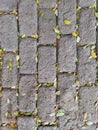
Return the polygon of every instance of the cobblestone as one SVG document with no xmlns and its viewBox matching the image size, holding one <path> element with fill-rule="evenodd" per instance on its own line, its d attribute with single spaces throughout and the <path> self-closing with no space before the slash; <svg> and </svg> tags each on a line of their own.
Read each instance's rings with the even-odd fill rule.
<svg viewBox="0 0 98 130">
<path fill-rule="evenodd" d="M 26 75 L 24 76 L 22 76 L 20 80 L 19 87 L 19 94 L 20 92 L 19 101 L 19 110 L 22 111 L 27 112 L 32 111 L 30 112 L 34 111 L 36 105 L 35 96 L 35 89 L 37 82 L 36 84 L 36 80 L 35 76 L 31 75 L 30 76 Z"/>
<path fill-rule="evenodd" d="M 96 79 L 96 62 L 94 58 L 90 58 L 90 47 L 85 48 L 83 47 L 79 47 L 78 50 L 78 76 L 79 80 L 81 83 L 85 82 L 89 82 L 94 83 Z"/>
<path fill-rule="evenodd" d="M 87 0 L 81 1 L 83 0 L 78 0 L 78 6 L 84 7 L 88 7 L 94 4 L 94 0 Z"/>
<path fill-rule="evenodd" d="M 21 0 L 19 6 L 19 19 L 20 33 L 21 35 L 26 34 L 27 36 L 31 36 L 32 34 L 36 34 L 37 32 L 37 6 L 35 0 L 31 1 L 33 0 L 27 0 L 29 1 L 25 0 Z"/>
<path fill-rule="evenodd" d="M 1 119 L 3 123 L 9 123 L 11 118 L 16 117 L 14 115 L 14 111 L 17 110 L 17 99 L 16 95 L 17 91 L 14 90 L 10 91 L 12 90 L 3 90 L 2 94 L 1 103 Z"/>
<path fill-rule="evenodd" d="M 33 130 L 35 127 L 35 123 L 33 118 L 31 117 L 19 117 L 18 120 L 18 130 Z"/>
<path fill-rule="evenodd" d="M 66 36 L 60 39 L 60 41 L 58 51 L 58 61 L 59 65 L 58 66 L 60 67 L 58 67 L 60 71 L 65 72 L 74 72 L 76 68 L 76 62 L 75 64 L 76 60 L 76 38 L 75 38 L 71 36 Z M 68 45 L 69 43 L 69 47 Z"/>
<path fill-rule="evenodd" d="M 69 0 L 71 1 L 67 0 L 61 0 L 60 3 L 58 10 L 59 11 L 58 20 L 59 25 L 60 29 L 60 32 L 63 34 L 70 34 L 75 31 L 76 17 L 76 0 Z M 71 21 L 71 24 L 68 25 L 64 24 L 64 20 L 66 19 Z"/>
<path fill-rule="evenodd" d="M 36 40 L 30 39 L 23 39 L 21 43 L 20 44 L 20 73 L 23 74 L 34 74 L 36 71 L 36 52 L 37 48 L 36 43 L 37 45 Z"/>
<path fill-rule="evenodd" d="M 37 104 L 38 110 L 38 114 L 40 118 L 43 122 L 51 122 L 55 121 L 55 116 L 50 116 L 53 112 L 55 115 L 55 111 L 56 99 L 55 88 L 53 87 L 41 87 L 40 89 L 39 87 L 38 96 L 38 100 Z"/>
<path fill-rule="evenodd" d="M 80 13 L 79 24 L 78 22 L 79 26 L 78 30 L 80 38 L 80 42 L 78 43 L 83 44 L 95 44 L 96 42 L 96 30 L 95 26 L 96 22 L 96 19 L 94 15 L 94 9 L 90 9 L 86 8 L 87 9 L 81 9 Z"/>
<path fill-rule="evenodd" d="M 0 43 L 1 47 L 5 49 L 6 51 L 10 51 L 17 50 L 18 46 L 18 42 L 17 31 L 17 24 L 16 19 L 14 15 L 1 15 L 0 18 Z"/>
<path fill-rule="evenodd" d="M 4 11 L 4 12 L 8 11 L 12 11 L 17 9 L 17 0 L 6 0 L 8 1 L 4 0 L 3 1 L 1 0 L 0 1 L 0 11 Z"/>
<path fill-rule="evenodd" d="M 3 62 L 2 75 L 2 84 L 3 88 L 10 88 L 17 85 L 17 74 L 18 70 L 17 72 L 16 60 L 16 56 L 14 54 L 10 53 L 6 53 L 3 58 Z"/>
<path fill-rule="evenodd" d="M 46 127 L 39 127 L 39 130 L 54 130 L 54 127 L 48 126 L 44 126 Z"/>
<path fill-rule="evenodd" d="M 54 82 L 54 81 L 56 77 L 56 66 L 55 68 L 56 60 L 56 51 L 55 47 L 39 47 L 38 51 L 39 55 L 39 59 L 38 70 L 38 78 L 39 82 Z"/>
<path fill-rule="evenodd" d="M 52 8 L 56 6 L 56 0 L 40 0 L 39 3 L 39 7 L 42 8 Z"/>
<path fill-rule="evenodd" d="M 39 44 L 53 44 L 56 40 L 56 32 L 55 34 L 54 29 L 56 25 L 56 18 L 54 12 L 50 11 L 52 10 L 46 9 L 40 9 L 39 18 Z"/>
</svg>

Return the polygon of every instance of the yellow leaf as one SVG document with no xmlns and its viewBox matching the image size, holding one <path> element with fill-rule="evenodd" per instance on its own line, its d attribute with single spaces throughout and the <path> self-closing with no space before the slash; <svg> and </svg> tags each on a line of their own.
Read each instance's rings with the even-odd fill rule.
<svg viewBox="0 0 98 130">
<path fill-rule="evenodd" d="M 77 37 L 78 36 L 78 32 L 76 31 L 72 33 L 72 36 Z"/>
<path fill-rule="evenodd" d="M 39 0 L 36 0 L 36 3 L 39 4 Z"/>
<path fill-rule="evenodd" d="M 71 24 L 71 21 L 67 19 L 65 19 L 64 22 L 64 24 L 69 25 Z"/>
<path fill-rule="evenodd" d="M 93 58 L 97 58 L 97 56 L 95 52 L 93 50 L 91 53 L 91 57 Z"/>
<path fill-rule="evenodd" d="M 0 10 L 0 15 L 5 13 L 1 11 Z"/>
<path fill-rule="evenodd" d="M 20 37 L 25 38 L 26 38 L 26 34 L 24 34 Z"/>
<path fill-rule="evenodd" d="M 31 35 L 32 38 L 38 39 L 39 35 L 38 37 L 38 34 Z"/>
<path fill-rule="evenodd" d="M 17 16 L 18 14 L 19 13 L 15 10 L 14 10 L 10 13 L 13 14 Z"/>
</svg>

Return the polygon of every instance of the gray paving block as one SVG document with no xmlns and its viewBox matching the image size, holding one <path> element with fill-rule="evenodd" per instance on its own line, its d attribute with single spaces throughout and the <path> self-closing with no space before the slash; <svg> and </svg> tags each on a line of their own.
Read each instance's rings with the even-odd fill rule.
<svg viewBox="0 0 98 130">
<path fill-rule="evenodd" d="M 96 17 L 94 15 L 94 9 L 90 9 L 86 8 L 85 9 L 81 9 L 80 14 L 79 22 L 78 23 L 79 27 L 78 30 L 80 38 L 80 42 L 78 43 L 83 44 L 95 44 L 96 42 L 96 30 L 95 26 L 96 22 Z"/>
<path fill-rule="evenodd" d="M 43 122 L 51 122 L 55 121 L 55 116 L 50 116 L 50 114 L 55 113 L 56 98 L 55 89 L 54 87 L 40 87 L 38 93 L 38 100 L 37 105 L 38 111 L 38 115 Z"/>
<path fill-rule="evenodd" d="M 1 15 L 0 18 L 0 43 L 2 48 L 6 49 L 6 51 L 8 51 L 17 50 L 18 46 L 18 42 L 17 31 L 17 24 L 16 19 L 14 15 Z"/>
<path fill-rule="evenodd" d="M 59 5 L 58 12 L 59 10 L 58 21 L 60 29 L 60 32 L 63 34 L 70 34 L 75 31 L 76 17 L 76 0 L 61 0 Z M 66 19 L 71 21 L 71 24 L 68 25 L 64 24 L 64 20 Z"/>
<path fill-rule="evenodd" d="M 58 52 L 58 69 L 63 72 L 74 72 L 76 68 L 76 62 L 75 64 L 76 60 L 76 38 L 75 38 L 71 36 L 66 36 L 62 38 L 61 38 L 59 43 Z"/>
<path fill-rule="evenodd" d="M 55 34 L 54 29 L 56 25 L 56 18 L 54 12 L 50 11 L 52 10 L 46 9 L 40 9 L 39 20 L 39 44 L 53 44 L 56 40 L 56 32 Z M 43 16 L 41 16 L 41 13 L 43 13 Z"/>
<path fill-rule="evenodd" d="M 55 127 L 51 126 L 41 126 L 41 128 L 40 126 L 38 130 L 54 130 Z"/>
<path fill-rule="evenodd" d="M 82 125 L 83 123 L 83 114 L 86 113 L 87 113 L 87 119 L 86 117 L 87 121 L 89 121 L 93 123 L 97 122 L 97 113 L 96 106 L 96 102 L 98 99 L 97 100 L 98 94 L 98 88 L 96 87 L 82 87 L 79 92 L 80 100 L 81 98 L 79 105 L 79 111 L 80 109 L 79 114 L 79 119 L 81 122 Z M 92 127 L 92 130 L 95 128 L 93 127 Z M 89 127 L 86 129 L 89 130 Z"/>
<path fill-rule="evenodd" d="M 0 11 L 12 11 L 17 9 L 17 0 L 2 0 L 4 1 L 0 0 Z"/>
<path fill-rule="evenodd" d="M 64 111 L 64 115 L 60 117 L 59 116 L 59 121 L 60 127 L 62 130 L 66 130 L 65 129 L 69 130 L 73 128 L 77 128 L 78 120 L 77 121 L 78 109 L 78 102 L 75 100 L 76 96 L 76 87 L 74 86 L 75 80 L 74 76 L 70 74 L 60 74 L 62 75 L 58 75 L 58 89 L 60 92 L 60 99 L 59 97 L 58 101 L 60 104 L 61 109 L 65 110 Z"/>
<path fill-rule="evenodd" d="M 16 95 L 17 91 L 13 90 L 3 90 L 2 92 L 1 105 L 1 119 L 3 123 L 9 123 L 10 122 L 10 118 L 7 117 L 7 112 L 11 114 L 12 117 L 16 117 L 14 115 L 14 111 L 17 110 L 17 99 Z"/>
<path fill-rule="evenodd" d="M 94 125 L 90 126 L 86 126 L 84 129 L 83 127 L 78 129 L 81 130 L 96 130 L 96 126 Z"/>
<path fill-rule="evenodd" d="M 29 1 L 25 0 L 21 0 L 19 6 L 19 19 L 20 33 L 21 35 L 26 34 L 28 36 L 33 35 L 31 34 L 36 34 L 37 32 L 37 5 L 35 1 L 36 0 L 31 1 L 33 0 L 27 0 Z"/>
<path fill-rule="evenodd" d="M 20 57 L 20 73 L 23 74 L 34 74 L 36 71 L 36 52 L 37 48 L 36 43 L 37 45 L 36 40 L 30 39 L 23 39 L 21 43 L 20 44 L 19 48 L 20 52 L 19 51 Z"/>
<path fill-rule="evenodd" d="M 51 8 L 55 7 L 56 3 L 56 0 L 39 0 L 39 7 L 42 8 Z"/>
<path fill-rule="evenodd" d="M 16 60 L 16 56 L 14 54 L 10 53 L 6 53 L 3 58 L 3 62 L 2 73 L 2 86 L 5 88 L 10 88 L 17 85 L 17 71 Z M 12 68 L 12 70 L 9 69 Z"/>
<path fill-rule="evenodd" d="M 96 60 L 93 58 L 89 58 L 90 56 L 90 47 L 85 48 L 81 47 L 78 47 L 78 65 L 77 69 L 78 73 L 78 76 L 80 83 L 87 82 L 89 82 L 94 83 L 96 79 Z"/>
<path fill-rule="evenodd" d="M 46 46 L 42 46 L 44 47 L 39 47 L 38 49 L 39 55 L 38 70 L 38 81 L 41 82 L 54 82 L 54 81 L 56 77 L 56 69 L 55 65 L 56 61 L 56 48 L 55 47 L 47 46 L 49 47 Z"/>
<path fill-rule="evenodd" d="M 36 77 L 33 75 L 24 75 L 26 76 L 22 76 L 20 79 L 19 86 L 19 94 L 20 92 L 19 99 L 19 110 L 22 111 L 26 112 L 33 111 L 34 111 L 35 107 L 36 107 L 35 94 L 35 88 L 37 83 L 36 82 Z"/>
<path fill-rule="evenodd" d="M 33 118 L 31 117 L 19 117 L 18 120 L 18 130 L 34 130 L 34 129 L 36 125 Z"/>
<path fill-rule="evenodd" d="M 94 4 L 94 0 L 83 0 L 85 1 L 81 0 L 78 0 L 78 6 L 84 7 L 88 7 Z"/>
</svg>

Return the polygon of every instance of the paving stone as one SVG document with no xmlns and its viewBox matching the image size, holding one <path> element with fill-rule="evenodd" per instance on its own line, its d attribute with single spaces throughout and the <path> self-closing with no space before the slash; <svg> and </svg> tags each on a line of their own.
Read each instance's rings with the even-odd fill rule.
<svg viewBox="0 0 98 130">
<path fill-rule="evenodd" d="M 6 53 L 3 58 L 3 62 L 2 73 L 2 86 L 5 88 L 10 88 L 17 85 L 17 69 L 16 60 L 16 56 L 14 54 L 10 53 Z M 11 64 L 12 66 L 13 67 L 10 66 Z M 12 68 L 12 70 L 9 69 Z"/>
<path fill-rule="evenodd" d="M 55 47 L 47 46 L 49 47 L 45 46 L 42 46 L 44 47 L 39 47 L 38 52 L 39 50 L 39 60 L 38 64 L 39 62 L 38 67 L 38 78 L 39 82 L 54 82 L 54 81 L 56 77 L 56 69 L 55 65 L 56 61 L 56 51 Z"/>
<path fill-rule="evenodd" d="M 94 83 L 96 78 L 96 60 L 93 58 L 89 58 L 90 56 L 90 47 L 85 48 L 83 47 L 78 47 L 78 69 L 77 67 L 78 71 L 78 76 L 80 83 L 87 82 L 89 82 Z"/>
<path fill-rule="evenodd" d="M 96 126 L 86 126 L 85 129 L 82 127 L 83 128 L 79 128 L 79 130 L 98 130 L 96 128 Z"/>
<path fill-rule="evenodd" d="M 36 124 L 35 123 L 33 118 L 31 117 L 19 117 L 18 120 L 18 130 L 34 130 Z"/>
<path fill-rule="evenodd" d="M 39 44 L 53 44 L 56 40 L 56 32 L 55 34 L 54 29 L 56 25 L 56 18 L 54 12 L 48 9 L 40 9 L 39 20 Z M 44 16 L 41 15 L 42 13 L 43 15 Z"/>
<path fill-rule="evenodd" d="M 35 76 L 31 75 L 24 75 L 26 76 L 22 76 L 20 79 L 19 88 L 20 97 L 19 95 L 19 107 L 20 111 L 28 112 L 29 111 L 34 111 L 36 105 L 35 96 L 35 89 L 37 82 L 36 84 L 36 80 Z"/>
<path fill-rule="evenodd" d="M 7 112 L 11 114 L 12 117 L 15 117 L 13 113 L 14 113 L 15 110 L 17 110 L 17 99 L 16 95 L 17 91 L 13 90 L 3 90 L 2 93 L 3 97 L 2 95 L 1 102 L 1 119 L 3 123 L 7 123 L 11 121 L 10 120 L 8 117 L 6 117 Z"/>
<path fill-rule="evenodd" d="M 96 102 L 98 99 L 98 88 L 96 87 L 82 87 L 79 92 L 80 99 L 81 99 L 79 104 L 79 108 L 80 112 L 79 115 L 79 119 L 81 122 L 81 126 L 83 123 L 83 113 L 87 113 L 87 121 L 91 121 L 93 123 L 97 122 L 97 118 L 98 114 L 97 116 L 96 103 L 98 102 Z M 92 126 L 92 130 L 94 129 Z M 86 129 L 88 130 L 88 128 Z"/>
<path fill-rule="evenodd" d="M 55 89 L 54 87 L 40 87 L 38 93 L 38 100 L 37 105 L 38 111 L 38 115 L 43 122 L 51 122 L 55 121 L 55 116 L 50 116 L 50 114 L 55 113 L 56 98 Z"/>
<path fill-rule="evenodd" d="M 51 126 L 41 126 L 41 128 L 40 126 L 38 130 L 54 130 L 55 127 Z"/>
<path fill-rule="evenodd" d="M 62 37 L 60 40 L 58 50 L 58 68 L 60 71 L 69 72 L 74 72 L 76 68 L 76 62 L 75 64 L 76 60 L 76 38 L 75 38 L 71 36 L 64 36 L 66 37 Z"/>
<path fill-rule="evenodd" d="M 37 48 L 36 44 L 36 40 L 30 39 L 23 39 L 21 43 L 20 44 L 20 54 L 19 52 L 20 56 L 20 73 L 23 74 L 34 74 L 36 71 L 36 52 Z"/>
<path fill-rule="evenodd" d="M 61 33 L 64 34 L 70 34 L 75 31 L 76 17 L 76 0 L 61 0 L 60 3 L 58 10 L 59 12 L 58 19 L 60 30 Z M 71 24 L 68 25 L 64 24 L 64 20 L 66 19 L 71 21 Z"/>
<path fill-rule="evenodd" d="M 42 8 L 51 8 L 55 7 L 56 3 L 56 0 L 40 0 L 39 3 L 39 7 Z"/>
<path fill-rule="evenodd" d="M 60 127 L 62 130 L 66 130 L 65 129 L 69 130 L 73 128 L 77 128 L 78 120 L 77 122 L 78 110 L 78 104 L 76 100 L 75 101 L 76 95 L 76 88 L 74 84 L 75 83 L 75 79 L 73 75 L 69 74 L 60 74 L 62 75 L 58 75 L 58 89 L 60 92 L 60 99 L 59 97 L 58 101 L 60 104 L 61 109 L 64 109 L 64 116 L 59 117 L 59 121 Z"/>
<path fill-rule="evenodd" d="M 85 1 L 81 0 L 78 0 L 78 6 L 84 7 L 88 7 L 94 4 L 94 0 L 83 0 Z"/>
<path fill-rule="evenodd" d="M 0 40 L 1 48 L 5 48 L 7 52 L 8 51 L 17 50 L 18 46 L 18 42 L 17 31 L 17 24 L 16 19 L 14 15 L 1 15 L 0 18 Z"/>
<path fill-rule="evenodd" d="M 4 1 L 0 0 L 0 11 L 10 11 L 18 9 L 17 8 L 17 0 L 2 0 Z"/>
<path fill-rule="evenodd" d="M 78 30 L 80 38 L 80 42 L 78 43 L 83 44 L 95 44 L 96 42 L 96 30 L 95 26 L 96 22 L 96 17 L 94 15 L 94 9 L 90 9 L 86 8 L 85 9 L 81 9 L 80 14 L 79 22 L 78 23 L 79 27 Z"/>
<path fill-rule="evenodd" d="M 37 5 L 35 1 L 36 0 L 31 1 L 33 0 L 27 0 L 29 1 L 25 0 L 21 0 L 19 6 L 19 20 L 20 32 L 21 36 L 23 34 L 25 34 L 29 36 L 33 34 L 36 34 L 37 32 Z"/>
</svg>

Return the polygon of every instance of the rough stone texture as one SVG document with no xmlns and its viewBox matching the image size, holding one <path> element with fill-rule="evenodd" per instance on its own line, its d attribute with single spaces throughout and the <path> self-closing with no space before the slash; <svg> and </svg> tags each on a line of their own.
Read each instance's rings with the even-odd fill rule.
<svg viewBox="0 0 98 130">
<path fill-rule="evenodd" d="M 19 95 L 19 110 L 22 111 L 26 112 L 29 111 L 34 111 L 36 104 L 35 97 L 34 92 L 35 94 L 36 80 L 35 76 L 31 75 L 24 75 L 26 76 L 22 76 L 20 79 L 19 88 L 20 97 Z"/>
<path fill-rule="evenodd" d="M 8 51 L 17 50 L 18 44 L 17 29 L 17 24 L 16 19 L 14 15 L 0 15 L 0 41 L 1 47 L 6 49 L 6 51 Z"/>
<path fill-rule="evenodd" d="M 90 9 L 86 8 L 85 9 L 81 9 L 80 14 L 79 23 L 78 21 L 79 26 L 78 30 L 80 38 L 80 42 L 78 43 L 83 44 L 95 44 L 96 42 L 96 30 L 95 26 L 96 22 L 96 17 L 94 15 L 94 9 Z"/>
<path fill-rule="evenodd" d="M 48 9 L 40 9 L 39 20 L 39 44 L 53 44 L 56 40 L 56 32 L 55 34 L 54 29 L 56 25 L 56 18 L 54 12 Z M 41 15 L 43 12 L 43 16 Z"/>
<path fill-rule="evenodd" d="M 1 99 L 1 119 L 3 123 L 7 123 L 10 122 L 10 119 L 7 118 L 5 114 L 7 112 L 9 112 L 13 118 L 14 116 L 13 112 L 16 110 L 17 110 L 17 99 L 16 95 L 17 91 L 13 90 L 3 90 L 2 95 L 3 95 Z"/>
<path fill-rule="evenodd" d="M 52 126 L 45 126 L 43 127 L 42 125 L 41 128 L 40 126 L 38 130 L 54 130 L 54 127 Z"/>
<path fill-rule="evenodd" d="M 21 43 L 20 44 L 20 54 L 19 52 L 20 56 L 20 73 L 23 74 L 34 74 L 36 71 L 36 52 L 37 48 L 36 44 L 36 40 L 30 39 L 23 39 Z"/>
<path fill-rule="evenodd" d="M 75 64 L 76 60 L 76 38 L 75 38 L 71 36 L 66 36 L 62 38 L 61 38 L 59 43 L 58 52 L 58 69 L 63 72 L 63 71 L 66 72 L 74 72 L 76 68 L 76 62 Z"/>
<path fill-rule="evenodd" d="M 87 82 L 89 82 L 94 83 L 96 78 L 96 60 L 93 58 L 89 58 L 90 56 L 90 47 L 85 48 L 83 47 L 78 47 L 78 69 L 77 67 L 78 71 L 78 76 L 80 83 Z"/>
<path fill-rule="evenodd" d="M 4 1 L 0 0 L 0 11 L 12 11 L 17 9 L 17 0 L 2 0 Z"/>
<path fill-rule="evenodd" d="M 78 0 L 78 6 L 84 7 L 88 7 L 94 4 L 94 0 Z"/>
<path fill-rule="evenodd" d="M 35 126 L 35 123 L 33 118 L 31 117 L 19 117 L 18 120 L 18 130 L 34 130 Z"/>
<path fill-rule="evenodd" d="M 55 7 L 56 3 L 56 0 L 40 0 L 39 3 L 39 7 L 42 8 L 51 8 Z"/>
<path fill-rule="evenodd" d="M 55 121 L 55 116 L 50 116 L 50 114 L 55 113 L 56 98 L 55 89 L 54 87 L 41 87 L 40 89 L 39 87 L 38 96 L 38 100 L 37 105 L 38 111 L 38 115 L 43 122 L 51 122 Z"/>
<path fill-rule="evenodd" d="M 33 34 L 36 34 L 37 32 L 37 6 L 35 0 L 31 1 L 33 0 L 21 0 L 19 6 L 19 20 L 20 32 L 21 36 L 23 34 L 25 34 L 29 36 Z"/>
<path fill-rule="evenodd" d="M 82 87 L 79 92 L 80 100 L 81 98 L 79 105 L 80 114 L 79 112 L 79 118 L 81 122 L 81 123 L 80 127 L 83 123 L 83 113 L 87 112 L 87 120 L 92 122 L 93 123 L 97 122 L 98 116 L 97 118 L 98 114 L 97 116 L 96 104 L 95 106 L 97 99 L 98 101 L 98 88 L 96 87 Z M 93 128 L 91 129 L 93 130 Z"/>
<path fill-rule="evenodd" d="M 2 86 L 5 88 L 10 88 L 17 85 L 17 71 L 16 60 L 16 56 L 14 54 L 10 53 L 6 53 L 3 58 L 3 62 L 2 75 Z M 10 60 L 12 60 L 11 64 L 12 62 L 12 70 L 9 70 L 9 66 L 10 62 L 9 64 Z"/>
<path fill-rule="evenodd" d="M 73 128 L 77 128 L 78 120 L 77 122 L 78 108 L 78 104 L 76 100 L 75 101 L 76 95 L 76 89 L 74 83 L 75 83 L 75 79 L 73 75 L 69 74 L 60 74 L 62 75 L 58 75 L 58 89 L 60 92 L 60 98 L 58 99 L 62 110 L 63 108 L 65 112 L 63 117 L 62 115 L 59 119 L 60 128 L 63 130 L 67 129 L 68 130 L 72 129 Z M 67 122 L 64 120 L 68 120 Z"/>
<path fill-rule="evenodd" d="M 85 129 L 81 128 L 78 129 L 80 130 L 97 130 L 96 127 L 97 126 L 86 126 Z"/>
<path fill-rule="evenodd" d="M 56 69 L 55 65 L 56 61 L 56 51 L 55 47 L 47 46 L 49 47 L 45 46 L 42 46 L 44 47 L 39 47 L 38 52 L 39 52 L 39 56 L 38 71 L 38 78 L 39 82 L 54 82 L 54 81 L 56 77 Z"/>
<path fill-rule="evenodd" d="M 59 25 L 60 29 L 60 32 L 63 34 L 69 34 L 75 31 L 76 17 L 76 0 L 61 0 L 60 3 L 58 10 L 59 11 L 58 20 Z M 65 19 L 67 19 L 71 21 L 71 24 L 69 25 L 65 25 L 64 22 Z"/>
</svg>

